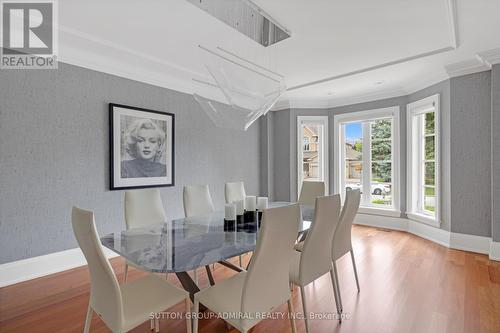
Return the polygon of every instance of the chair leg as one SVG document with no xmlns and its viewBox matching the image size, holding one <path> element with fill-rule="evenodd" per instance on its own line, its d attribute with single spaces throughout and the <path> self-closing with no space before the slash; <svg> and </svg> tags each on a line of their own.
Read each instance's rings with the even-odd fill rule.
<svg viewBox="0 0 500 333">
<path fill-rule="evenodd" d="M 193 320 L 193 332 L 191 333 L 198 333 L 198 321 L 199 305 L 199 301 L 198 301 L 195 296 L 194 302 L 194 306 L 193 313 L 194 317 Z"/>
<path fill-rule="evenodd" d="M 127 263 L 125 264 L 124 279 L 124 283 L 127 283 L 128 271 L 128 269 L 129 267 Z"/>
<path fill-rule="evenodd" d="M 291 282 L 289 283 L 290 289 L 290 291 L 293 292 L 293 283 Z"/>
<path fill-rule="evenodd" d="M 356 265 L 355 260 L 354 254 L 352 249 L 352 247 L 350 251 L 352 263 L 355 276 L 356 283 L 358 292 L 360 292 L 360 288 L 358 276 L 357 269 Z"/>
<path fill-rule="evenodd" d="M 91 321 L 92 323 L 93 310 L 90 304 L 90 300 L 89 302 L 88 308 L 87 312 L 84 327 L 84 333 L 88 333 L 90 331 Z"/>
<path fill-rule="evenodd" d="M 308 313 L 306 305 L 305 292 L 305 291 L 303 286 L 300 286 L 300 288 L 302 303 L 305 321 L 306 333 L 309 333 L 309 328 Z"/>
<path fill-rule="evenodd" d="M 169 274 L 170 273 L 166 273 L 165 275 L 165 279 L 168 280 Z"/>
<path fill-rule="evenodd" d="M 151 319 L 150 320 L 150 329 L 152 332 L 155 328 L 155 319 L 153 318 Z"/>
<path fill-rule="evenodd" d="M 293 310 L 291 301 L 290 298 L 287 302 L 288 306 L 288 315 L 290 320 L 292 331 L 292 333 L 296 333 L 296 327 L 295 323 Z"/>
<path fill-rule="evenodd" d="M 337 288 L 338 301 L 339 299 L 340 312 L 343 312 L 343 307 L 341 297 L 340 287 L 339 282 L 338 275 L 337 271 L 336 262 L 333 262 L 333 270 L 335 279 L 335 283 Z"/>
<path fill-rule="evenodd" d="M 242 256 L 243 255 L 239 255 L 239 266 L 242 267 L 243 267 L 243 265 L 242 262 L 243 264 Z"/>
<path fill-rule="evenodd" d="M 192 333 L 192 329 L 191 314 L 191 301 L 189 297 L 187 297 L 185 301 L 186 303 L 186 321 L 187 333 Z"/>
<path fill-rule="evenodd" d="M 337 313 L 339 317 L 339 322 L 341 319 L 340 314 L 341 316 L 341 314 L 339 302 L 337 291 L 337 288 L 333 271 L 331 268 L 330 273 L 332 284 L 334 295 L 337 311 Z"/>
</svg>

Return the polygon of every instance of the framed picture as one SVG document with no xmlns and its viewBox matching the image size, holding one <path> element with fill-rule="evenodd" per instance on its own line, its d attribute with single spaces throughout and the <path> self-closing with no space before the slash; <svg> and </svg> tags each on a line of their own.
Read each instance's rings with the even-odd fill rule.
<svg viewBox="0 0 500 333">
<path fill-rule="evenodd" d="M 110 190 L 170 186 L 174 186 L 174 124 L 174 114 L 110 103 L 109 108 L 110 134 Z"/>
</svg>

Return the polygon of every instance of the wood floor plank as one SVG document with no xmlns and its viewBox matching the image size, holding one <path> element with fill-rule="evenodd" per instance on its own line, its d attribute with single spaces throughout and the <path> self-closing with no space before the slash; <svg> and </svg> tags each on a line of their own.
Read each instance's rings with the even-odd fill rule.
<svg viewBox="0 0 500 333">
<path fill-rule="evenodd" d="M 500 332 L 500 263 L 491 261 L 484 255 L 450 249 L 407 233 L 360 226 L 354 226 L 353 231 L 353 244 L 360 281 L 361 293 L 357 292 L 350 256 L 345 256 L 338 261 L 338 269 L 344 312 L 348 317 L 340 324 L 334 320 L 310 320 L 311 332 L 451 332 L 455 333 L 484 332 Z M 82 332 L 89 296 L 89 279 L 87 267 L 82 267 L 6 287 L 0 289 L 0 333 L 21 332 Z M 325 316 L 334 314 L 336 310 L 330 276 L 327 274 L 304 288 L 311 312 Z M 251 333 L 272 332 L 291 332 L 290 322 L 286 316 L 287 308 L 285 304 L 276 310 L 283 314 L 284 318 L 264 320 L 253 329 Z M 200 324 L 200 333 L 226 332 L 224 321 L 217 319 L 201 319 Z M 185 320 L 181 318 L 173 320 L 160 320 L 161 332 L 186 332 Z M 234 271 L 217 264 L 212 273 L 216 282 L 234 275 Z M 120 258 L 114 258 L 111 262 L 119 280 L 123 281 L 124 261 Z M 294 312 L 302 312 L 300 293 L 296 287 L 291 295 Z M 98 317 L 94 316 L 90 332 L 110 332 Z M 208 286 L 209 282 L 203 269 L 199 269 L 199 280 L 202 287 Z M 145 273 L 131 268 L 128 276 L 130 281 L 145 275 Z M 131 332 L 149 332 L 149 323 L 145 322 Z M 298 332 L 306 332 L 303 320 L 296 320 Z M 184 313 L 184 305 L 179 304 L 168 311 Z M 181 285 L 172 273 L 169 277 L 170 282 Z M 238 332 L 233 328 L 229 333 Z"/>
</svg>

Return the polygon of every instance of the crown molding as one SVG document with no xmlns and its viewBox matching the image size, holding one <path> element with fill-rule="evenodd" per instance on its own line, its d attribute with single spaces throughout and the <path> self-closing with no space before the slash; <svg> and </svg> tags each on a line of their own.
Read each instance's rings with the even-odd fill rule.
<svg viewBox="0 0 500 333">
<path fill-rule="evenodd" d="M 59 34 L 67 40 L 62 48 L 65 52 L 60 52 L 58 61 L 64 63 L 81 67 L 160 87 L 191 95 L 195 92 L 201 95 L 207 96 L 216 101 L 226 103 L 225 97 L 221 93 L 217 93 L 210 87 L 196 83 L 191 79 L 196 78 L 205 81 L 211 81 L 207 76 L 192 70 L 129 48 L 124 47 L 112 41 L 107 40 L 63 26 L 59 26 Z M 103 56 L 99 51 L 105 49 L 111 51 L 111 56 Z M 74 43 L 86 47 L 73 47 Z M 154 71 L 148 64 L 154 64 Z M 124 60 L 132 59 L 134 63 Z"/>
<path fill-rule="evenodd" d="M 446 71 L 442 70 L 437 72 L 432 75 L 427 75 L 423 78 L 419 80 L 415 80 L 411 83 L 405 86 L 406 95 L 409 95 L 437 84 L 450 78 Z"/>
<path fill-rule="evenodd" d="M 344 106 L 369 102 L 379 100 L 400 97 L 406 95 L 406 90 L 399 88 L 393 89 L 388 89 L 372 93 L 365 94 L 356 96 L 335 99 L 331 99 L 328 104 L 328 108 L 332 108 Z"/>
<path fill-rule="evenodd" d="M 450 78 L 486 71 L 491 69 L 491 66 L 488 66 L 481 58 L 477 57 L 475 59 L 471 59 L 451 64 L 445 66 L 445 70 Z"/>
<path fill-rule="evenodd" d="M 491 68 L 493 65 L 498 64 L 500 63 L 500 48 L 495 48 L 497 49 L 488 50 L 483 52 L 479 52 L 477 55 L 485 64 Z"/>
</svg>

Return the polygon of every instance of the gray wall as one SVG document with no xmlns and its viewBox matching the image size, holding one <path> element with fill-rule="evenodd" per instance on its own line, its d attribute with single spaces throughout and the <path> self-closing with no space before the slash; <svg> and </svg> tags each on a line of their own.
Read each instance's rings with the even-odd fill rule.
<svg viewBox="0 0 500 333">
<path fill-rule="evenodd" d="M 271 135 L 272 137 L 272 141 L 273 170 L 273 200 L 279 200 L 290 201 L 291 199 L 290 191 L 291 175 L 291 171 L 290 169 L 293 161 L 292 158 L 290 145 L 291 139 L 291 129 L 290 112 L 286 110 L 267 113 L 272 120 L 273 128 Z"/>
<path fill-rule="evenodd" d="M 60 63 L 58 70 L 0 71 L 0 263 L 41 255 L 76 247 L 70 223 L 70 212 L 73 205 L 95 211 L 98 231 L 103 234 L 124 229 L 122 191 L 108 191 L 109 176 L 108 117 L 108 103 L 112 102 L 171 112 L 176 115 L 175 142 L 176 164 L 175 187 L 160 189 L 168 218 L 183 216 L 182 199 L 182 187 L 186 184 L 209 184 L 215 204 L 220 207 L 224 202 L 223 185 L 228 180 L 244 180 L 248 193 L 259 194 L 260 126 L 258 121 L 245 132 L 216 128 L 189 95 L 94 71 Z"/>
<path fill-rule="evenodd" d="M 491 172 L 492 180 L 492 237 L 495 242 L 500 242 L 500 64 L 493 66 L 491 74 L 491 101 L 492 105 L 491 122 L 491 142 L 492 164 Z"/>
<path fill-rule="evenodd" d="M 451 232 L 491 237 L 491 124 L 491 73 L 488 71 L 450 79 L 451 99 L 451 134 L 450 138 L 451 146 Z"/>
</svg>

